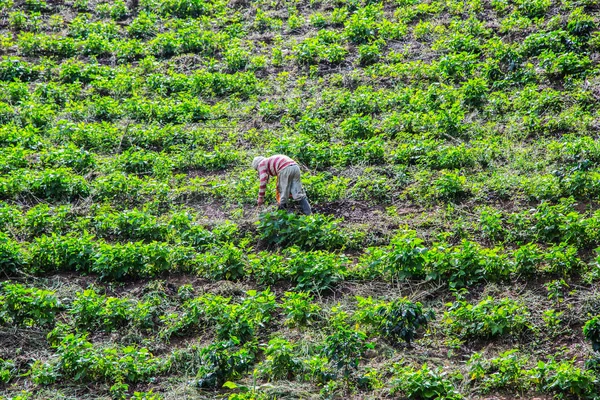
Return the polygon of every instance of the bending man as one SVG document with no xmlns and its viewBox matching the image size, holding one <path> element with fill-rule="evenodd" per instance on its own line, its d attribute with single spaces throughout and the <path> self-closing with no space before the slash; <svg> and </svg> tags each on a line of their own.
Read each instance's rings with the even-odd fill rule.
<svg viewBox="0 0 600 400">
<path fill-rule="evenodd" d="M 258 199 L 258 206 L 263 204 L 267 184 L 270 177 L 277 176 L 277 200 L 279 204 L 279 209 L 285 209 L 290 196 L 295 200 L 300 202 L 304 214 L 308 215 L 312 214 L 311 208 L 301 183 L 301 174 L 299 166 L 290 158 L 284 155 L 274 155 L 268 158 L 262 157 L 255 157 L 252 163 L 252 167 L 259 173 L 260 185 Z"/>
</svg>

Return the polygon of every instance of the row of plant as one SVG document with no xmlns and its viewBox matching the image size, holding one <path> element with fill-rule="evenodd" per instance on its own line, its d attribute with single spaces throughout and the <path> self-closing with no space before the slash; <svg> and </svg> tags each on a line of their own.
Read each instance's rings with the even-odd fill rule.
<svg viewBox="0 0 600 400">
<path fill-rule="evenodd" d="M 588 216 L 577 211 L 576 204 L 573 198 L 562 199 L 556 204 L 542 202 L 537 208 L 511 213 L 505 213 L 491 207 L 483 207 L 480 211 L 479 223 L 482 236 L 491 241 L 497 243 L 504 242 L 520 244 L 529 242 L 548 243 L 558 243 L 563 242 L 571 244 L 581 249 L 593 247 L 598 245 L 598 223 L 600 215 L 597 211 Z"/>
<path fill-rule="evenodd" d="M 284 97 L 278 93 L 269 100 L 260 102 L 249 99 L 249 108 L 255 108 L 266 122 L 297 122 L 296 129 L 320 140 L 339 130 L 333 128 L 343 121 L 341 133 L 350 138 L 369 137 L 381 132 L 391 136 L 409 133 L 425 134 L 440 139 L 448 139 L 442 132 L 458 137 L 481 136 L 481 127 L 466 122 L 467 111 L 475 112 L 475 117 L 489 119 L 503 125 L 509 123 L 501 114 L 511 113 L 514 123 L 521 122 L 530 136 L 546 136 L 565 129 L 574 132 L 586 129 L 591 133 L 593 94 L 576 86 L 569 91 L 561 92 L 533 82 L 514 89 L 493 91 L 486 79 L 475 77 L 456 87 L 446 84 L 434 84 L 426 88 L 400 87 L 391 90 L 384 85 L 373 87 L 372 77 L 367 85 L 357 82 L 355 92 L 343 87 L 342 74 L 332 74 L 326 82 L 330 84 L 319 97 L 308 101 L 299 94 Z M 2 84 L 6 89 L 3 99 L 4 119 L 29 122 L 45 126 L 55 118 L 55 113 L 66 106 L 68 113 L 78 120 L 118 121 L 131 113 L 134 120 L 171 122 L 192 121 L 185 114 L 191 107 L 200 110 L 201 106 L 191 100 L 199 95 L 214 102 L 226 95 L 236 95 L 242 99 L 261 92 L 260 81 L 251 73 L 222 74 L 196 70 L 188 75 L 167 70 L 152 59 L 146 60 L 138 67 L 141 77 L 132 76 L 129 70 L 71 61 L 58 65 L 43 65 L 38 67 L 45 75 L 39 77 L 42 81 L 29 86 L 26 81 L 35 67 L 17 58 L 0 61 L 0 79 L 10 82 Z M 294 82 L 288 74 L 280 74 L 277 80 L 279 84 L 304 86 L 306 82 Z M 227 110 L 222 106 L 206 110 L 215 118 Z M 383 113 L 384 120 L 376 126 L 370 116 Z M 170 113 L 160 108 L 168 106 L 175 108 Z M 177 103 L 167 96 L 176 96 L 181 99 Z M 39 113 L 46 113 L 45 120 L 40 118 Z M 229 117 L 237 114 L 231 109 Z M 389 69 L 384 76 L 394 71 Z"/>
<path fill-rule="evenodd" d="M 364 328 L 365 337 L 386 339 L 393 346 L 414 341 L 421 327 L 426 327 L 435 317 L 433 310 L 424 310 L 420 303 L 414 303 L 405 298 L 389 301 L 378 300 L 356 296 L 356 306 L 351 315 L 338 304 L 326 312 L 304 288 L 297 288 L 298 292 L 285 292 L 277 303 L 275 294 L 268 289 L 262 292 L 251 290 L 241 297 L 234 299 L 208 293 L 195 297 L 192 285 L 179 286 L 175 299 L 170 299 L 163 287 L 149 288 L 141 299 L 113 297 L 100 294 L 93 289 L 84 290 L 59 299 L 54 291 L 26 287 L 19 284 L 5 283 L 1 288 L 0 307 L 2 324 L 29 327 L 33 326 L 58 330 L 68 329 L 91 333 L 98 331 L 110 332 L 128 329 L 147 334 L 156 333 L 163 341 L 174 337 L 209 332 L 220 340 L 236 339 L 244 343 L 267 333 L 274 319 L 281 320 L 285 326 L 303 328 L 308 326 L 317 327 L 333 323 Z M 461 293 L 457 293 L 455 302 L 447 303 L 438 325 L 448 337 L 463 340 L 487 340 L 502 336 L 518 338 L 527 332 L 542 337 L 553 337 L 552 329 L 559 323 L 577 325 L 579 319 L 590 318 L 583 315 L 572 316 L 568 322 L 559 297 L 565 281 L 556 281 L 547 283 L 548 298 L 555 303 L 555 307 L 544 311 L 539 327 L 532 322 L 531 312 L 523 301 L 509 298 L 495 299 L 489 296 L 476 303 L 467 302 Z M 599 318 L 594 316 L 584 324 L 583 333 L 592 344 L 594 351 L 598 350 L 600 341 Z"/>
<path fill-rule="evenodd" d="M 366 353 L 377 343 L 372 340 L 379 336 L 396 345 L 401 341 L 409 343 L 414 339 L 420 327 L 427 325 L 433 314 L 423 310 L 421 304 L 402 299 L 391 302 L 377 301 L 358 297 L 356 311 L 351 315 L 339 308 L 334 307 L 326 324 L 327 335 L 321 344 L 313 344 L 307 354 L 301 351 L 297 344 L 280 337 L 273 338 L 266 344 L 260 345 L 255 341 L 257 330 L 268 326 L 274 310 L 280 307 L 286 314 L 285 323 L 289 325 L 305 324 L 321 320 L 323 314 L 306 293 L 286 293 L 281 304 L 275 303 L 275 296 L 268 291 L 263 292 L 249 291 L 247 296 L 233 303 L 230 298 L 208 294 L 193 298 L 188 287 L 182 286 L 179 291 L 183 313 L 164 315 L 167 335 L 189 333 L 191 327 L 200 328 L 211 326 L 218 340 L 203 348 L 193 347 L 175 351 L 172 355 L 163 358 L 155 357 L 146 349 L 133 346 L 121 347 L 97 347 L 88 341 L 85 334 L 71 333 L 74 328 L 95 329 L 99 321 L 106 321 L 99 326 L 114 328 L 123 324 L 146 320 L 143 312 L 133 313 L 140 305 L 131 300 L 101 296 L 90 290 L 78 293 L 69 310 L 73 317 L 73 328 L 60 323 L 47 337 L 55 350 L 54 356 L 47 360 L 34 362 L 31 367 L 32 381 L 45 386 L 63 378 L 81 382 L 107 382 L 113 385 L 110 392 L 127 391 L 129 384 L 151 380 L 158 375 L 177 373 L 196 375 L 196 385 L 207 388 L 218 388 L 228 381 L 238 379 L 253 369 L 255 376 L 266 380 L 294 379 L 312 381 L 324 386 L 324 390 L 332 390 L 341 383 L 335 379 L 340 377 L 364 390 L 382 388 L 384 379 L 380 373 L 364 365 Z M 582 398 L 593 398 L 598 380 L 593 357 L 589 359 L 587 369 L 578 368 L 572 361 L 549 360 L 527 368 L 528 358 L 511 351 L 492 359 L 484 359 L 480 353 L 473 354 L 467 365 L 469 372 L 468 384 L 481 393 L 502 389 L 522 393 L 534 392 L 560 394 L 572 393 Z M 517 335 L 523 329 L 532 329 L 525 306 L 509 299 L 494 300 L 488 297 L 475 305 L 460 300 L 450 305 L 441 322 L 447 332 L 460 338 L 486 338 L 502 335 Z M 465 379 L 460 373 L 449 377 L 439 369 L 415 369 L 408 365 L 396 364 L 388 383 L 391 393 L 402 393 L 409 397 L 460 396 L 456 385 Z M 46 314 L 57 308 L 47 300 L 54 295 L 45 290 L 27 289 L 19 285 L 4 285 L 2 297 L 10 300 L 3 307 L 3 314 L 21 315 Z M 598 318 L 593 318 L 585 325 L 584 334 L 595 346 L 598 342 Z M 10 359 L 3 363 L 5 382 L 15 378 L 18 372 Z"/>
<path fill-rule="evenodd" d="M 318 291 L 329 289 L 334 283 L 343 279 L 440 280 L 452 287 L 468 287 L 486 281 L 501 282 L 511 279 L 538 276 L 556 277 L 583 276 L 592 281 L 598 278 L 597 260 L 583 261 L 575 246 L 563 242 L 544 248 L 533 243 L 524 244 L 511 251 L 500 247 L 486 248 L 473 241 L 463 240 L 458 246 L 444 242 L 435 242 L 429 247 L 413 231 L 399 232 L 387 246 L 368 247 L 355 264 L 344 255 L 319 251 L 304 251 L 298 250 L 356 248 L 364 239 L 364 233 L 342 230 L 336 221 L 322 216 L 300 217 L 279 212 L 264 215 L 257 228 L 263 242 L 289 248 L 280 253 L 263 252 L 253 255 L 247 237 L 235 245 L 230 242 L 236 235 L 236 225 L 225 224 L 212 231 L 181 218 L 177 221 L 179 232 L 170 243 L 151 240 L 144 242 L 109 243 L 93 236 L 76 232 L 63 236 L 43 235 L 28 243 L 19 243 L 5 236 L 2 241 L 2 268 L 5 273 L 15 273 L 23 270 L 38 273 L 48 273 L 56 271 L 75 271 L 96 273 L 105 279 L 136 279 L 160 276 L 166 273 L 195 273 L 214 280 L 252 278 L 262 285 L 288 280 L 297 283 L 298 288 Z M 138 229 L 138 234 L 144 232 L 140 227 L 124 225 L 124 234 Z M 155 232 L 150 225 L 146 233 Z"/>
<path fill-rule="evenodd" d="M 64 121 L 48 131 L 48 137 L 61 143 L 56 144 L 35 134 L 35 130 L 30 126 L 23 129 L 10 124 L 2 126 L 1 136 L 6 146 L 0 154 L 0 165 L 5 172 L 21 169 L 42 169 L 56 167 L 69 167 L 80 172 L 86 172 L 92 169 L 107 173 L 117 170 L 133 174 L 166 177 L 174 173 L 192 170 L 222 170 L 242 163 L 247 155 L 233 149 L 230 142 L 215 143 L 217 139 L 210 136 L 171 127 L 148 132 L 138 131 L 139 127 L 128 128 L 124 132 L 114 126 L 91 124 L 76 124 Z M 503 160 L 508 154 L 501 154 L 507 144 L 501 145 L 490 140 L 450 145 L 434 140 L 409 141 L 412 143 L 397 143 L 386 139 L 382 135 L 355 140 L 353 144 L 342 142 L 329 145 L 321 140 L 316 142 L 303 133 L 298 134 L 291 133 L 272 143 L 270 152 L 287 152 L 311 168 L 318 170 L 337 169 L 359 165 L 380 165 L 386 163 L 407 167 L 415 165 L 418 169 L 475 171 L 489 169 Z M 317 120 L 303 122 L 309 125 L 298 130 L 314 129 L 324 130 L 324 125 Z M 354 123 L 353 130 L 365 129 L 358 118 Z M 120 146 L 120 153 L 108 158 L 102 154 L 117 150 Z M 14 137 L 15 131 L 26 131 L 22 137 Z M 588 164 L 595 159 L 588 157 Z"/>
<path fill-rule="evenodd" d="M 475 353 L 469 361 L 469 372 L 470 378 L 466 378 L 461 374 L 457 372 L 452 373 L 440 367 L 436 368 L 424 364 L 421 368 L 399 364 L 394 365 L 394 375 L 391 392 L 412 398 L 432 399 L 436 398 L 455 399 L 469 398 L 462 395 L 458 389 L 461 384 L 466 381 L 475 393 L 488 393 L 490 389 L 501 390 L 509 393 L 530 395 L 534 393 L 547 394 L 560 398 L 573 396 L 583 399 L 591 399 L 595 398 L 599 382 L 595 371 L 578 367 L 573 360 L 560 360 L 560 355 L 551 358 L 547 361 L 538 361 L 536 365 L 529 368 L 524 367 L 528 359 L 519 357 L 515 350 L 504 353 L 497 358 L 483 359 L 479 353 Z"/>
<path fill-rule="evenodd" d="M 232 174 L 192 177 L 182 174 L 171 176 L 172 167 L 153 160 L 136 159 L 129 153 L 122 158 L 130 157 L 126 164 L 126 169 L 141 170 L 151 168 L 157 176 L 151 176 L 114 172 L 87 180 L 71 168 L 62 167 L 33 170 L 28 168 L 13 170 L 0 179 L 0 198 L 12 202 L 18 202 L 33 205 L 44 201 L 56 204 L 67 202 L 77 203 L 89 197 L 96 203 L 113 205 L 122 209 L 140 207 L 150 202 L 165 208 L 192 202 L 209 203 L 217 200 L 229 205 L 255 204 L 258 182 L 255 172 L 249 169 Z M 469 199 L 483 205 L 490 197 L 506 200 L 525 201 L 547 201 L 556 202 L 563 198 L 571 197 L 583 201 L 600 193 L 596 171 L 576 171 L 564 177 L 548 174 L 519 177 L 508 177 L 498 172 L 467 175 L 455 170 L 429 171 L 409 171 L 400 167 L 386 170 L 379 167 L 359 167 L 364 174 L 351 179 L 345 176 L 336 176 L 326 172 L 307 177 L 306 182 L 307 190 L 316 203 L 350 199 L 386 204 L 403 200 L 425 205 L 449 203 L 461 203 Z M 207 162 L 209 169 L 225 161 L 222 157 L 235 157 L 235 154 L 214 153 L 202 158 L 202 163 Z M 593 218 L 587 221 L 593 223 Z"/>
<path fill-rule="evenodd" d="M 57 44 L 47 49 L 31 46 L 26 39 L 32 40 L 35 36 L 29 33 L 18 39 L 19 49 L 28 51 L 48 52 L 54 56 L 67 56 L 80 52 L 103 56 L 110 54 L 116 46 L 123 53 L 134 57 L 143 54 L 146 43 L 138 39 L 150 39 L 146 44 L 154 54 L 165 56 L 171 56 L 181 51 L 193 51 L 204 52 L 208 49 L 207 55 L 213 55 L 216 50 L 222 50 L 221 37 L 235 38 L 246 35 L 250 31 L 281 30 L 283 23 L 282 19 L 270 17 L 258 7 L 256 18 L 244 24 L 237 22 L 234 17 L 226 21 L 235 24 L 236 29 L 226 29 L 227 35 L 209 35 L 210 40 L 198 40 L 198 30 L 189 31 L 190 20 L 165 25 L 155 13 L 142 12 L 130 21 L 129 29 L 120 31 L 117 24 L 113 21 L 91 22 L 89 16 L 84 14 L 71 21 L 68 27 L 68 36 L 48 35 L 43 42 Z M 361 54 L 370 51 L 364 43 L 374 42 L 384 44 L 386 40 L 403 38 L 409 29 L 408 24 L 418 16 L 404 8 L 399 8 L 391 21 L 384 17 L 384 9 L 381 4 L 374 3 L 361 7 L 344 7 L 334 8 L 329 15 L 318 13 L 313 14 L 310 25 L 317 29 L 329 26 L 343 28 L 338 39 L 360 46 Z M 548 22 L 550 32 L 565 28 L 553 38 L 532 35 L 524 43 L 526 56 L 537 53 L 528 51 L 530 47 L 546 49 L 549 42 L 551 50 L 575 50 L 587 41 L 595 26 L 595 20 L 581 8 L 575 8 L 565 23 L 555 19 Z M 433 43 L 432 47 L 439 50 L 480 52 L 480 39 L 489 36 L 489 30 L 480 27 L 479 31 L 471 28 L 467 37 L 446 37 Z M 460 32 L 461 23 L 456 20 L 448 26 L 420 21 L 412 30 L 413 35 L 422 40 L 432 41 L 431 36 L 441 37 L 447 29 Z M 28 19 L 23 11 L 15 11 L 8 16 L 13 29 L 39 31 L 41 18 Z M 302 33 L 305 22 L 292 11 L 287 19 L 289 34 Z M 340 62 L 347 51 L 343 48 L 328 47 L 324 52 L 326 60 L 333 63 Z M 318 47 L 319 43 L 305 41 L 297 51 L 299 61 L 311 59 L 311 44 Z M 503 20 L 507 24 L 532 24 L 533 19 L 517 13 Z M 50 20 L 50 28 L 56 31 L 66 26 L 61 15 Z M 433 7 L 436 15 L 444 7 L 441 3 Z M 192 34 L 186 41 L 182 40 L 181 31 Z M 83 47 L 78 49 L 75 39 L 83 39 Z M 120 36 L 134 38 L 127 40 L 116 40 Z M 544 11 L 536 16 L 538 21 L 545 15 Z M 430 12 L 424 12 L 419 17 L 431 16 Z M 560 40 L 569 35 L 573 35 L 571 40 Z M 195 25 L 206 29 L 205 22 Z M 172 30 L 163 33 L 164 25 Z M 122 10 L 120 16 L 127 16 L 126 11 Z M 322 43 L 332 45 L 331 40 Z"/>
<path fill-rule="evenodd" d="M 278 96 L 268 101 L 256 102 L 249 98 L 249 109 L 254 108 L 268 124 L 277 121 L 298 123 L 295 128 L 315 139 L 326 139 L 333 134 L 351 139 L 372 137 L 381 132 L 389 136 L 423 134 L 436 139 L 480 137 L 482 128 L 467 121 L 468 111 L 474 112 L 476 117 L 490 119 L 502 124 L 521 123 L 529 136 L 549 136 L 561 131 L 576 132 L 583 130 L 592 131 L 593 115 L 590 108 L 594 101 L 592 93 L 576 88 L 566 94 L 550 89 L 540 90 L 541 83 L 527 82 L 513 92 L 492 91 L 485 78 L 470 78 L 458 87 L 441 83 L 423 89 L 410 87 L 389 90 L 360 85 L 355 93 L 342 89 L 325 89 L 318 101 L 304 102 L 301 96 L 283 97 Z M 30 87 L 18 81 L 7 84 L 2 106 L 2 121 L 46 127 L 62 116 L 68 116 L 77 121 L 116 121 L 126 118 L 138 122 L 191 123 L 235 117 L 242 110 L 228 110 L 226 101 L 214 105 L 196 100 L 197 95 L 213 103 L 229 94 L 243 99 L 262 91 L 255 76 L 248 73 L 222 74 L 200 70 L 187 75 L 162 71 L 161 64 L 150 59 L 143 62 L 144 70 L 139 70 L 146 78 L 133 78 L 128 71 L 74 61 L 61 64 L 38 66 L 44 72 L 43 81 Z M 11 82 L 15 79 L 27 81 L 35 68 L 15 58 L 0 62 L 0 79 Z M 328 78 L 331 86 L 341 86 L 343 77 L 338 74 Z M 280 83 L 302 85 L 282 73 Z M 399 66 L 389 66 L 383 77 L 403 69 Z M 385 117 L 379 125 L 371 117 L 380 113 Z M 511 113 L 513 121 L 500 118 L 503 113 Z"/>
</svg>

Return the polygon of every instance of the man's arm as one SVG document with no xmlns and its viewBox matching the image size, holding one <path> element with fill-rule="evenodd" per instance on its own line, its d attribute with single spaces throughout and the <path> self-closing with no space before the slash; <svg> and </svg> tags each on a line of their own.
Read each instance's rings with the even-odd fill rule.
<svg viewBox="0 0 600 400">
<path fill-rule="evenodd" d="M 269 176 L 266 170 L 266 167 L 262 167 L 261 169 L 260 165 L 258 170 L 259 174 L 260 184 L 259 190 L 258 199 L 258 205 L 262 205 L 264 203 L 264 199 L 267 185 L 269 178 Z"/>
</svg>

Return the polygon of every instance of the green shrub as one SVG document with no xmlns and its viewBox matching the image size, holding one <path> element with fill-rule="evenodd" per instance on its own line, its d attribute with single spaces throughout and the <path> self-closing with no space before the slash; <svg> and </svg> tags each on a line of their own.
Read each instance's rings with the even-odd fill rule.
<svg viewBox="0 0 600 400">
<path fill-rule="evenodd" d="M 467 362 L 471 381 L 477 383 L 479 390 L 483 393 L 488 393 L 495 390 L 506 390 L 510 392 L 522 392 L 526 391 L 530 388 L 531 384 L 529 371 L 525 369 L 528 359 L 526 356 L 520 356 L 517 350 L 513 349 L 499 354 L 497 358 L 487 359 L 483 358 L 481 353 L 474 353 Z"/>
<path fill-rule="evenodd" d="M 290 273 L 285 263 L 284 257 L 282 255 L 263 252 L 256 254 L 248 254 L 248 267 L 253 278 L 261 285 L 271 285 L 290 277 Z"/>
<path fill-rule="evenodd" d="M 362 174 L 357 177 L 355 183 L 350 190 L 351 197 L 359 200 L 377 203 L 389 203 L 393 195 L 394 189 L 392 180 L 387 176 L 370 167 L 366 167 Z"/>
<path fill-rule="evenodd" d="M 155 25 L 157 21 L 157 15 L 143 11 L 134 18 L 128 26 L 127 31 L 130 36 L 135 38 L 142 39 L 151 37 L 155 35 L 157 31 Z"/>
<path fill-rule="evenodd" d="M 163 319 L 167 324 L 162 334 L 164 337 L 168 338 L 173 335 L 183 335 L 188 333 L 199 326 L 213 326 L 218 338 L 224 340 L 233 340 L 244 343 L 252 339 L 258 329 L 264 327 L 271 320 L 272 312 L 276 307 L 275 297 L 268 289 L 262 292 L 252 290 L 247 292 L 247 297 L 238 303 L 231 303 L 231 298 L 226 298 L 209 294 L 197 297 L 185 302 L 183 306 L 184 310 L 183 314 L 167 316 Z"/>
<path fill-rule="evenodd" d="M 150 301 L 138 301 L 131 299 L 122 299 L 114 297 L 109 297 L 97 294 L 93 289 L 89 289 L 77 293 L 69 311 L 72 316 L 76 326 L 88 331 L 102 330 L 108 332 L 115 331 L 134 323 L 141 328 L 147 328 L 152 327 L 156 311 L 154 304 Z"/>
<path fill-rule="evenodd" d="M 290 380 L 294 379 L 295 375 L 301 371 L 302 364 L 295 353 L 295 348 L 294 344 L 282 338 L 277 338 L 270 339 L 264 351 L 265 359 L 258 367 L 262 374 L 270 380 Z"/>
<path fill-rule="evenodd" d="M 583 333 L 586 338 L 591 341 L 592 345 L 594 351 L 600 351 L 600 316 L 596 316 L 586 322 L 583 328 Z"/>
<path fill-rule="evenodd" d="M 43 367 L 43 373 L 50 376 L 58 374 L 64 379 L 70 379 L 77 382 L 124 382 L 131 383 L 146 382 L 158 373 L 161 368 L 162 361 L 154 356 L 145 348 L 137 348 L 133 346 L 107 348 L 99 349 L 87 340 L 87 335 L 80 335 L 68 334 L 56 346 L 57 359 L 51 361 L 47 366 Z M 38 379 L 44 378 L 38 375 Z"/>
<path fill-rule="evenodd" d="M 62 310 L 63 306 L 53 291 L 34 288 L 27 288 L 19 284 L 15 284 L 6 282 L 0 290 L 0 320 L 3 324 L 23 326 L 41 326 L 41 327 L 53 325 L 57 314 Z"/>
<path fill-rule="evenodd" d="M 204 227 L 199 225 L 193 225 L 179 234 L 182 242 L 182 244 L 193 247 L 198 250 L 206 250 L 210 245 L 216 242 L 215 234 Z"/>
<path fill-rule="evenodd" d="M 554 394 L 561 397 L 566 396 L 573 396 L 584 399 L 593 399 L 598 392 L 598 379 L 592 371 L 580 369 L 574 365 L 574 360 L 555 361 L 553 358 L 545 363 L 540 361 L 536 367 L 531 371 L 532 379 L 536 384 L 538 389 L 543 392 Z"/>
<path fill-rule="evenodd" d="M 159 222 L 156 217 L 147 212 L 136 209 L 119 212 L 115 212 L 108 207 L 97 210 L 93 218 L 92 225 L 96 231 L 99 237 L 110 239 L 117 238 L 120 240 L 143 240 L 148 242 L 155 241 L 165 241 L 168 232 L 168 228 L 165 223 Z"/>
<path fill-rule="evenodd" d="M 91 270 L 99 274 L 101 279 L 110 279 L 119 280 L 135 278 L 154 277 L 169 271 L 187 270 L 192 256 L 189 248 L 172 246 L 165 243 L 153 242 L 145 244 L 141 242 L 117 244 L 112 245 L 100 243 L 94 256 Z"/>
<path fill-rule="evenodd" d="M 341 129 L 344 135 L 349 138 L 368 138 L 372 136 L 375 132 L 373 126 L 372 118 L 369 116 L 358 115 L 358 114 L 350 117 L 345 120 L 341 122 Z"/>
<path fill-rule="evenodd" d="M 346 325 L 342 324 L 338 324 L 333 326 L 331 334 L 328 335 L 322 349 L 322 354 L 329 359 L 336 369 L 342 372 L 343 376 L 348 377 L 351 373 L 357 369 L 361 359 L 367 350 L 374 346 L 367 341 L 366 333 L 353 329 Z"/>
<path fill-rule="evenodd" d="M 427 258 L 427 248 L 423 246 L 424 241 L 416 236 L 416 231 L 404 231 L 396 234 L 390 241 L 390 245 L 383 257 L 383 270 L 388 273 L 394 278 L 401 280 L 406 279 L 419 279 L 425 277 L 425 271 L 424 269 Z"/>
<path fill-rule="evenodd" d="M 543 269 L 546 273 L 552 276 L 560 276 L 565 277 L 578 272 L 583 264 L 582 263 L 578 256 L 578 252 L 576 247 L 562 243 L 551 247 L 550 247 L 544 255 L 544 257 L 546 264 Z"/>
<path fill-rule="evenodd" d="M 28 192 L 38 198 L 50 201 L 72 201 L 79 198 L 88 196 L 90 192 L 90 187 L 83 177 L 72 173 L 71 169 L 64 168 L 48 169 L 42 172 L 33 172 L 24 176 L 25 183 L 24 192 Z"/>
<path fill-rule="evenodd" d="M 223 244 L 215 245 L 202 255 L 198 257 L 197 262 L 199 270 L 204 276 L 214 280 L 237 280 L 243 277 L 245 273 L 246 257 L 243 250 L 229 243 Z"/>
<path fill-rule="evenodd" d="M 589 36 L 595 29 L 597 25 L 593 17 L 590 15 L 584 13 L 583 8 L 580 7 L 575 9 L 569 16 L 567 26 L 567 30 L 571 33 L 578 36 Z"/>
<path fill-rule="evenodd" d="M 213 3 L 202 0 L 167 0 L 165 1 L 159 2 L 160 6 L 160 12 L 164 15 L 173 15 L 181 18 L 192 17 L 198 17 L 209 14 L 213 11 Z"/>
<path fill-rule="evenodd" d="M 329 174 L 330 173 L 322 173 L 322 174 L 307 176 L 302 179 L 303 187 L 305 188 L 307 196 L 311 202 L 317 203 L 338 201 L 344 198 L 348 189 L 349 178 L 341 177 Z"/>
<path fill-rule="evenodd" d="M 326 249 L 330 250 L 342 247 L 346 242 L 346 234 L 340 230 L 339 225 L 340 220 L 337 220 L 332 217 L 319 214 L 315 214 L 308 216 L 301 216 L 283 211 L 263 213 L 259 216 L 258 229 L 261 238 L 268 244 L 272 244 L 284 247 L 297 246 L 304 249 Z"/>
<path fill-rule="evenodd" d="M 209 345 L 201 350 L 199 355 L 201 360 L 201 365 L 198 371 L 196 384 L 202 388 L 219 388 L 227 381 L 233 380 L 238 377 L 249 369 L 254 361 L 255 357 L 254 353 L 246 348 L 239 348 L 236 341 L 220 341 Z"/>
<path fill-rule="evenodd" d="M 306 292 L 285 292 L 283 300 L 280 306 L 286 316 L 284 324 L 291 326 L 304 326 L 309 324 L 319 318 L 319 313 L 321 309 L 319 305 L 312 302 L 313 300 L 313 296 Z"/>
<path fill-rule="evenodd" d="M 463 399 L 463 397 L 455 388 L 451 381 L 447 378 L 447 374 L 443 372 L 441 367 L 434 370 L 430 369 L 425 363 L 419 370 L 409 366 L 405 367 L 395 363 L 394 368 L 394 374 L 392 381 L 391 393 L 395 395 L 399 393 L 409 399 L 441 399 L 454 400 Z"/>
<path fill-rule="evenodd" d="M 410 344 L 414 339 L 419 328 L 426 325 L 434 316 L 433 311 L 423 312 L 421 302 L 414 303 L 405 298 L 401 298 L 396 300 L 381 308 L 378 311 L 381 317 L 379 329 L 383 336 L 395 341 L 402 340 Z"/>
<path fill-rule="evenodd" d="M 58 233 L 56 234 L 65 233 L 72 226 L 74 217 L 72 213 L 72 207 L 69 205 L 54 207 L 49 207 L 46 203 L 41 203 L 29 209 L 25 215 L 24 226 L 30 236 L 38 236 L 45 234 Z"/>
<path fill-rule="evenodd" d="M 0 80 L 3 81 L 10 82 L 18 79 L 23 82 L 28 82 L 34 80 L 38 77 L 40 72 L 39 69 L 34 67 L 34 65 L 27 62 L 16 57 L 8 57 L 0 61 Z"/>
<path fill-rule="evenodd" d="M 532 277 L 539 270 L 544 260 L 544 255 L 542 250 L 535 243 L 530 243 L 520 247 L 513 252 L 514 273 L 526 277 Z"/>
<path fill-rule="evenodd" d="M 371 44 L 365 44 L 361 45 L 358 49 L 359 56 L 358 61 L 361 66 L 366 66 L 374 64 L 380 61 L 381 53 L 381 43 L 376 42 Z"/>
<path fill-rule="evenodd" d="M 18 243 L 9 238 L 5 233 L 0 233 L 0 273 L 10 276 L 9 274 L 22 270 L 26 265 L 26 257 Z"/>
<path fill-rule="evenodd" d="M 375 165 L 384 164 L 386 161 L 386 145 L 381 136 L 375 136 L 365 140 L 357 140 L 352 143 L 340 147 L 338 151 L 339 155 L 339 163 L 344 166 L 355 165 Z"/>
<path fill-rule="evenodd" d="M 445 312 L 443 320 L 447 327 L 449 332 L 463 339 L 472 338 L 480 338 L 484 339 L 504 335 L 517 335 L 526 330 L 531 329 L 529 321 L 530 312 L 525 305 L 520 302 L 507 298 L 496 300 L 491 297 L 488 297 L 474 305 L 462 300 L 458 300 L 453 303 L 449 303 L 449 310 Z"/>
<path fill-rule="evenodd" d="M 88 272 L 91 271 L 95 256 L 99 243 L 94 240 L 93 236 L 88 235 L 72 234 L 61 236 L 53 234 L 50 236 L 45 235 L 35 239 L 29 246 L 29 251 L 30 255 L 29 264 L 30 268 L 35 272 L 74 271 Z"/>
<path fill-rule="evenodd" d="M 551 78 L 556 79 L 562 79 L 566 76 L 580 74 L 584 73 L 591 65 L 590 59 L 584 55 L 579 55 L 571 52 L 559 54 L 558 55 L 551 51 L 544 51 L 540 56 L 540 64 Z"/>
<path fill-rule="evenodd" d="M 6 360 L 0 358 L 0 383 L 6 384 L 10 382 L 17 375 L 18 371 L 13 360 L 8 359 Z"/>
<path fill-rule="evenodd" d="M 317 292 L 331 289 L 338 281 L 342 280 L 345 272 L 348 260 L 345 256 L 321 251 L 303 252 L 293 248 L 288 250 L 288 254 L 289 260 L 287 264 L 289 269 L 291 278 L 296 282 L 296 290 L 304 291 Z"/>
<path fill-rule="evenodd" d="M 463 240 L 461 245 L 452 247 L 442 245 L 429 249 L 426 268 L 428 279 L 444 279 L 451 288 L 459 288 L 468 287 L 481 281 L 486 278 L 485 263 L 485 259 L 480 246 L 476 243 L 467 240 Z"/>
<path fill-rule="evenodd" d="M 379 5 L 371 4 L 358 10 L 349 17 L 345 24 L 345 28 L 344 30 L 346 35 L 351 42 L 358 44 L 370 42 L 376 38 L 377 34 L 377 27 L 376 18 L 378 18 L 381 12 L 381 9 Z"/>
<path fill-rule="evenodd" d="M 551 0 L 517 0 L 516 2 L 517 8 L 522 14 L 530 18 L 542 17 L 545 14 L 552 4 Z"/>
<path fill-rule="evenodd" d="M 56 168 L 64 167 L 69 168 L 76 172 L 86 172 L 96 166 L 95 156 L 88 151 L 80 149 L 71 144 L 65 147 L 54 148 L 51 152 L 41 154 L 40 160 L 44 166 Z"/>
<path fill-rule="evenodd" d="M 465 177 L 452 172 L 443 171 L 441 175 L 431 183 L 432 194 L 434 198 L 445 200 L 454 201 L 459 200 L 465 196 L 468 192 L 466 185 L 466 179 Z"/>
</svg>

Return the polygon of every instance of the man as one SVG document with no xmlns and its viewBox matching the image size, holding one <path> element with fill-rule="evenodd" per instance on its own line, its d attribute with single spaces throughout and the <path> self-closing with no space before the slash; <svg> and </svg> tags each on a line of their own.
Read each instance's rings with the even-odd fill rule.
<svg viewBox="0 0 600 400">
<path fill-rule="evenodd" d="M 267 158 L 259 156 L 254 158 L 252 162 L 252 167 L 259 173 L 260 185 L 258 199 L 258 206 L 263 204 L 267 184 L 270 177 L 277 176 L 277 200 L 279 204 L 279 209 L 285 209 L 290 195 L 294 200 L 299 201 L 303 212 L 307 215 L 312 214 L 311 208 L 301 183 L 300 175 L 301 175 L 299 166 L 290 158 L 284 155 L 274 155 Z"/>
</svg>

